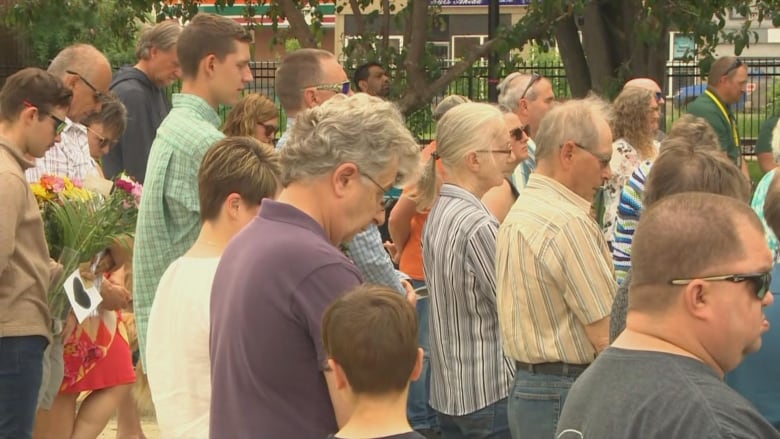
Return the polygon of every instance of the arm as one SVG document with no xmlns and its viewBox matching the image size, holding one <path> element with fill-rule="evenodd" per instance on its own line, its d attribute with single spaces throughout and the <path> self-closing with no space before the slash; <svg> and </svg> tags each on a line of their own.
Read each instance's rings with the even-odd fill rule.
<svg viewBox="0 0 780 439">
<path fill-rule="evenodd" d="M 609 346 L 609 326 L 610 318 L 607 316 L 593 323 L 584 326 L 585 331 L 588 338 L 593 345 L 597 353 L 599 353 Z"/>
<path fill-rule="evenodd" d="M 757 153 L 757 160 L 759 163 L 760 167 L 763 172 L 768 172 L 778 166 L 774 159 L 772 152 L 763 152 L 761 153 Z"/>
<path fill-rule="evenodd" d="M 395 205 L 390 214 L 388 222 L 388 229 L 392 240 L 395 245 L 397 256 L 399 260 L 405 246 L 408 241 L 411 229 L 411 221 L 416 212 L 416 204 L 403 194 Z"/>
<path fill-rule="evenodd" d="M 482 290 L 489 293 L 489 298 L 492 302 L 496 302 L 496 291 L 497 287 L 496 278 L 496 237 L 498 228 L 498 224 L 492 221 L 488 221 L 479 225 L 469 238 L 468 253 L 466 260 L 471 264 L 471 268 L 474 272 L 478 285 L 482 287 Z"/>
<path fill-rule="evenodd" d="M 500 223 L 502 222 L 510 210 L 515 201 L 510 189 L 508 181 L 504 180 L 500 186 L 494 187 L 487 191 L 483 196 L 481 202 L 490 210 Z"/>
<path fill-rule="evenodd" d="M 0 217 L 0 277 L 4 273 L 9 264 L 15 249 L 16 234 L 20 216 L 26 207 L 25 204 L 25 187 L 26 183 L 22 181 L 16 176 L 8 174 L 2 174 L 0 177 L 0 200 L 3 200 L 3 213 Z"/>
<path fill-rule="evenodd" d="M 775 132 L 776 128 L 780 128 L 777 123 L 779 119 L 777 116 L 768 119 L 762 123 L 755 146 L 755 151 L 760 167 L 764 173 L 773 169 L 777 166 L 773 156 L 773 143 L 780 143 L 780 129 L 776 135 Z"/>
<path fill-rule="evenodd" d="M 339 392 L 333 370 L 327 370 L 323 372 L 327 384 L 328 390 L 333 407 L 336 420 L 338 427 L 341 428 L 347 423 L 352 413 L 352 408 L 341 392 Z"/>
<path fill-rule="evenodd" d="M 395 274 L 395 270 L 389 255 L 384 248 L 379 231 L 376 225 L 372 223 L 368 229 L 356 235 L 348 246 L 350 255 L 353 261 L 363 275 L 364 281 L 381 285 L 396 289 L 400 293 L 406 295 L 406 291 Z"/>
</svg>

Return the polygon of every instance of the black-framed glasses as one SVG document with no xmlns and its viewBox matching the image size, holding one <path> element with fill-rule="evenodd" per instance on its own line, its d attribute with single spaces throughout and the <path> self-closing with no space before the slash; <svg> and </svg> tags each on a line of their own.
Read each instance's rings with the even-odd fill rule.
<svg viewBox="0 0 780 439">
<path fill-rule="evenodd" d="M 611 160 L 611 155 L 608 157 L 603 156 L 576 142 L 571 142 L 576 146 L 581 149 L 586 151 L 595 157 L 599 162 L 602 168 L 609 167 Z"/>
<path fill-rule="evenodd" d="M 324 84 L 320 84 L 309 86 L 318 90 L 322 90 L 331 91 L 337 93 L 345 94 L 349 94 L 350 90 L 350 80 L 345 81 L 340 83 Z"/>
<path fill-rule="evenodd" d="M 66 121 L 63 120 L 58 117 L 50 112 L 46 111 L 43 111 L 36 105 L 27 100 L 24 100 L 23 103 L 26 107 L 31 108 L 36 108 L 40 112 L 52 118 L 55 122 L 54 129 L 55 135 L 59 135 L 63 132 L 67 125 Z"/>
<path fill-rule="evenodd" d="M 266 124 L 262 122 L 257 122 L 257 125 L 261 126 L 264 128 L 265 132 L 265 136 L 269 139 L 273 139 L 275 135 L 278 130 L 278 127 L 270 124 Z"/>
<path fill-rule="evenodd" d="M 382 207 L 383 210 L 385 207 L 384 200 L 384 196 L 391 188 L 385 188 L 380 184 L 373 178 L 367 174 L 363 172 L 358 168 L 358 173 L 363 177 L 367 179 L 374 185 L 380 190 L 379 198 L 378 202 Z"/>
<path fill-rule="evenodd" d="M 104 93 L 100 92 L 97 88 L 82 75 L 74 71 L 70 70 L 66 70 L 66 73 L 70 74 L 75 75 L 89 88 L 94 92 L 94 98 L 99 101 L 104 95 Z"/>
<path fill-rule="evenodd" d="M 733 71 L 737 69 L 744 64 L 739 58 L 736 58 L 735 60 L 724 73 L 723 76 L 727 76 L 728 75 Z"/>
<path fill-rule="evenodd" d="M 529 81 L 520 98 L 520 100 L 524 99 L 526 96 L 528 92 L 534 84 L 535 83 L 540 80 L 542 76 L 540 74 L 534 73 L 533 73 Z"/>
<path fill-rule="evenodd" d="M 95 130 L 91 128 L 88 126 L 86 126 L 87 130 L 93 133 L 98 139 L 99 143 L 98 145 L 100 149 L 105 148 L 103 147 L 109 146 L 115 142 L 108 138 L 100 134 Z"/>
<path fill-rule="evenodd" d="M 509 131 L 511 137 L 517 141 L 521 141 L 526 140 L 530 137 L 530 130 L 529 125 L 525 125 L 521 127 L 517 127 Z"/>
<path fill-rule="evenodd" d="M 673 279 L 669 281 L 669 284 L 674 285 L 685 285 L 689 284 L 695 280 L 712 281 L 727 281 L 736 283 L 740 283 L 746 281 L 751 281 L 755 288 L 754 293 L 759 300 L 763 300 L 769 290 L 771 283 L 772 276 L 770 271 L 765 272 L 761 272 L 738 274 L 734 274 L 685 279 Z"/>
</svg>

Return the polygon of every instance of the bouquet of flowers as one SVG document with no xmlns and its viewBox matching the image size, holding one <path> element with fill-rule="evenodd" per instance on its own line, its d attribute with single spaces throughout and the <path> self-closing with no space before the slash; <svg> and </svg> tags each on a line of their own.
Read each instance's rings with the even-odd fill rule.
<svg viewBox="0 0 780 439">
<path fill-rule="evenodd" d="M 63 275 L 51 285 L 48 294 L 48 301 L 53 318 L 63 318 L 69 309 L 68 300 L 63 288 L 63 284 L 68 275 L 77 269 L 80 263 L 89 261 L 100 252 L 116 242 L 127 242 L 134 234 L 138 210 L 138 203 L 142 191 L 141 186 L 128 177 L 120 176 L 115 183 L 114 188 L 107 198 L 83 187 L 81 182 L 58 176 L 45 175 L 37 182 L 32 184 L 32 189 L 41 210 L 50 256 L 63 265 Z"/>
</svg>

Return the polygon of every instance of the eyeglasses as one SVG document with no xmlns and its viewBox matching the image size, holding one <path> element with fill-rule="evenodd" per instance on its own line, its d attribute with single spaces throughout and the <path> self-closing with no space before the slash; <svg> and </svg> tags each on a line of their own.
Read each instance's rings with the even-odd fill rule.
<svg viewBox="0 0 780 439">
<path fill-rule="evenodd" d="M 349 94 L 350 90 L 350 83 L 348 80 L 341 83 L 325 84 L 321 84 L 309 86 L 318 90 L 322 90 L 331 91 L 336 93 Z M 308 88 L 307 86 L 303 88 Z"/>
<path fill-rule="evenodd" d="M 265 136 L 269 139 L 273 139 L 275 135 L 279 128 L 275 126 L 270 124 L 266 124 L 262 122 L 257 122 L 257 125 L 264 127 L 265 131 Z"/>
<path fill-rule="evenodd" d="M 87 130 L 91 132 L 98 138 L 99 142 L 98 146 L 101 149 L 114 143 L 116 143 L 110 139 L 103 136 L 93 129 L 88 126 L 87 125 Z"/>
<path fill-rule="evenodd" d="M 723 76 L 727 76 L 728 75 L 733 71 L 737 69 L 744 64 L 739 58 L 736 58 L 735 60 L 730 66 L 724 73 Z"/>
<path fill-rule="evenodd" d="M 102 98 L 104 94 L 102 92 L 98 91 L 96 87 L 80 74 L 74 71 L 66 70 L 66 73 L 70 74 L 75 75 L 89 88 L 94 92 L 94 97 L 97 102 Z"/>
<path fill-rule="evenodd" d="M 539 81 L 541 79 L 541 75 L 537 74 L 538 73 L 533 73 L 529 81 L 520 98 L 520 100 L 524 99 L 531 88 L 535 82 Z"/>
<path fill-rule="evenodd" d="M 32 103 L 24 99 L 23 103 L 25 107 L 32 108 L 36 108 L 40 112 L 47 115 L 55 121 L 54 129 L 55 135 L 59 135 L 63 132 L 67 125 L 67 123 L 50 112 L 46 112 L 42 111 L 39 107 Z"/>
<path fill-rule="evenodd" d="M 599 162 L 602 168 L 609 167 L 611 160 L 611 155 L 608 157 L 603 156 L 595 152 L 576 142 L 571 142 L 576 146 L 586 151 L 595 157 Z"/>
<path fill-rule="evenodd" d="M 489 153 L 504 154 L 511 154 L 512 152 L 511 146 L 511 142 L 507 142 L 505 149 L 493 149 L 475 150 L 475 152 Z"/>
<path fill-rule="evenodd" d="M 749 281 L 753 282 L 755 289 L 754 293 L 759 300 L 763 300 L 763 299 L 768 291 L 771 283 L 771 272 L 767 272 L 725 275 L 705 277 L 689 279 L 675 279 L 668 281 L 672 285 L 685 285 L 689 284 L 695 280 L 712 281 L 728 281 L 736 283 L 740 283 L 745 281 Z"/>
<path fill-rule="evenodd" d="M 369 180 L 372 183 L 380 190 L 379 199 L 379 203 L 382 207 L 384 210 L 384 194 L 390 189 L 386 189 L 370 176 L 364 173 L 358 169 L 359 174 Z"/>
<path fill-rule="evenodd" d="M 657 102 L 659 102 L 662 100 L 664 100 L 664 96 L 663 92 L 655 92 L 655 97 Z"/>
<path fill-rule="evenodd" d="M 513 129 L 509 132 L 512 137 L 517 141 L 521 141 L 526 140 L 530 137 L 530 125 L 526 125 L 521 127 L 517 127 Z"/>
</svg>

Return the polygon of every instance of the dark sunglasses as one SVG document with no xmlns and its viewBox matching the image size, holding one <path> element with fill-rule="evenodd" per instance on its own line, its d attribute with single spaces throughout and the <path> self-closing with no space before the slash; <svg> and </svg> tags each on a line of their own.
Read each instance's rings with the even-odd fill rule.
<svg viewBox="0 0 780 439">
<path fill-rule="evenodd" d="M 723 76 L 727 76 L 728 75 L 733 71 L 737 69 L 744 64 L 739 58 L 737 58 L 724 73 Z"/>
<path fill-rule="evenodd" d="M 265 131 L 265 136 L 269 139 L 273 139 L 275 135 L 278 130 L 278 127 L 260 122 L 257 122 L 257 125 L 264 127 Z"/>
<path fill-rule="evenodd" d="M 704 277 L 692 279 L 674 279 L 669 281 L 670 284 L 675 285 L 686 285 L 697 279 L 707 281 L 728 281 L 736 283 L 747 281 L 751 281 L 755 287 L 754 293 L 759 300 L 763 299 L 768 291 L 771 283 L 771 272 L 754 273 L 738 274 Z"/>
<path fill-rule="evenodd" d="M 96 100 L 100 100 L 103 96 L 102 92 L 98 91 L 96 87 L 80 74 L 74 71 L 68 70 L 67 69 L 65 73 L 75 75 L 89 88 L 94 92 L 94 96 Z"/>
<path fill-rule="evenodd" d="M 527 138 L 530 138 L 530 129 L 529 125 L 523 125 L 525 126 L 515 128 L 509 131 L 509 135 L 517 141 L 521 141 Z"/>
<path fill-rule="evenodd" d="M 657 102 L 660 102 L 663 98 L 664 100 L 664 94 L 661 92 L 655 92 L 655 97 Z"/>
<path fill-rule="evenodd" d="M 43 114 L 48 116 L 53 119 L 55 123 L 54 127 L 55 135 L 59 135 L 63 132 L 67 125 L 67 123 L 53 114 L 49 112 L 42 111 L 39 107 L 32 103 L 24 99 L 23 103 L 26 107 L 31 108 L 35 108 Z"/>
<path fill-rule="evenodd" d="M 318 90 L 324 90 L 331 91 L 336 93 L 349 94 L 350 90 L 350 81 L 347 80 L 341 83 L 327 84 L 321 84 L 310 86 Z"/>
<path fill-rule="evenodd" d="M 536 82 L 540 80 L 542 76 L 536 73 L 533 73 L 530 80 L 529 81 L 520 98 L 520 100 L 524 99 L 526 96 L 528 92 L 534 84 Z"/>
</svg>

